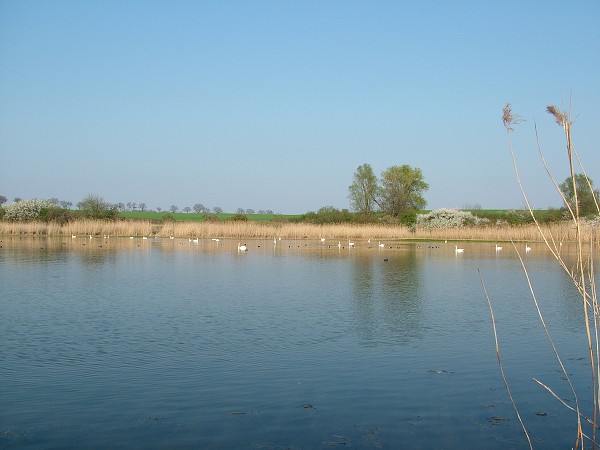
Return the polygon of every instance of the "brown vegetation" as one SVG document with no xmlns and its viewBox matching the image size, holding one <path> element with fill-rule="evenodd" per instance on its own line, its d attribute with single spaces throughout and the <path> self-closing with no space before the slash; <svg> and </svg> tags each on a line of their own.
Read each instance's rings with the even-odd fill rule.
<svg viewBox="0 0 600 450">
<path fill-rule="evenodd" d="M 401 239 L 508 241 L 540 241 L 539 228 L 535 225 L 490 225 L 486 226 L 438 229 L 421 229 L 413 230 L 405 226 L 365 224 L 334 224 L 322 225 L 302 223 L 265 223 L 248 221 L 214 222 L 172 222 L 156 223 L 144 220 L 124 221 L 80 220 L 61 225 L 52 223 L 26 222 L 0 222 L 0 235 L 85 236 L 146 236 L 186 238 L 190 237 L 207 238 L 234 238 L 257 239 L 283 238 L 292 239 L 350 239 Z M 577 241 L 577 230 L 572 222 L 541 225 L 557 242 Z M 582 226 L 581 235 L 585 241 L 600 245 L 600 237 L 592 223 Z"/>
</svg>

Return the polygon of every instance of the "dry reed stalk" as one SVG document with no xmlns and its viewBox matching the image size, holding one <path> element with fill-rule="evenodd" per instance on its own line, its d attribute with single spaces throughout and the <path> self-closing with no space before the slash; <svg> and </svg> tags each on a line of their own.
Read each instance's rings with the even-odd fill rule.
<svg viewBox="0 0 600 450">
<path fill-rule="evenodd" d="M 513 397 L 505 374 L 500 353 L 499 343 L 494 313 L 491 300 L 489 296 L 481 273 L 478 268 L 479 274 L 484 293 L 489 305 L 492 323 L 494 334 L 497 357 L 503 381 L 516 414 L 526 437 L 529 444 L 530 449 L 533 449 L 531 440 Z"/>
<path fill-rule="evenodd" d="M 517 181 L 539 235 L 578 290 L 582 298 L 585 326 L 590 362 L 593 393 L 593 417 L 591 421 L 581 414 L 577 396 L 548 331 L 528 276 L 523 260 L 521 262 L 542 324 L 575 398 L 576 408 L 568 408 L 577 412 L 577 432 L 575 448 L 584 448 L 584 438 L 590 439 L 594 448 L 596 448 L 596 432 L 600 401 L 600 389 L 599 324 L 599 312 L 593 266 L 593 251 L 598 242 L 593 226 L 586 225 L 582 220 L 580 215 L 573 157 L 574 154 L 582 170 L 583 166 L 574 149 L 571 137 L 572 122 L 569 114 L 552 105 L 548 106 L 547 110 L 563 128 L 565 134 L 568 162 L 574 191 L 573 208 L 565 197 L 547 165 L 541 147 L 536 126 L 535 129 L 537 146 L 544 167 L 552 183 L 564 202 L 571 217 L 568 234 L 577 245 L 576 269 L 571 270 L 561 255 L 560 248 L 564 236 L 559 235 L 551 229 L 544 229 L 537 220 L 522 186 L 510 135 L 512 126 L 510 107 L 508 103 L 503 110 L 503 121 L 507 131 L 510 149 Z M 582 416 L 592 424 L 592 434 L 589 438 L 583 431 L 581 420 Z M 585 260 L 583 245 L 586 241 L 590 243 L 589 256 Z M 535 380 L 554 396 L 559 398 L 547 385 Z M 593 336 L 590 327 L 590 319 L 593 319 L 594 331 Z M 599 214 L 598 199 L 594 199 Z M 590 190 L 592 185 L 588 182 Z"/>
</svg>

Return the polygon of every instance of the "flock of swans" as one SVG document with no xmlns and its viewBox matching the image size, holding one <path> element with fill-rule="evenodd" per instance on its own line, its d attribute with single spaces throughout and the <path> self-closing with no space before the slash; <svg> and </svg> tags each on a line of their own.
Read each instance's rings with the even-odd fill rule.
<svg viewBox="0 0 600 450">
<path fill-rule="evenodd" d="M 237 248 L 238 252 L 244 252 L 248 251 L 248 245 L 238 242 Z M 188 240 L 189 243 L 200 244 L 201 239 L 197 237 L 189 237 Z M 455 245 L 455 253 L 456 255 L 464 253 L 465 249 Z M 496 243 L 494 246 L 495 251 L 498 255 L 504 248 Z M 348 249 L 354 249 L 356 246 L 355 242 L 349 239 L 348 242 Z M 384 249 L 386 245 L 379 240 L 377 245 L 378 249 Z M 531 252 L 532 248 L 527 244 L 524 245 L 525 253 Z M 277 238 L 273 237 L 273 245 L 276 246 L 281 239 L 281 237 Z M 222 240 L 219 238 L 212 238 L 211 241 L 218 243 Z M 345 248 L 339 240 L 337 245 L 338 249 Z M 326 238 L 322 237 L 321 236 L 320 241 L 322 244 L 326 242 Z M 149 236 L 140 236 L 142 240 L 148 240 Z M 367 239 L 367 244 L 369 244 L 368 248 L 371 248 L 371 239 Z M 91 235 L 84 236 L 90 239 L 94 239 L 95 236 Z M 78 237 L 76 234 L 72 234 L 70 238 L 74 239 Z M 104 234 L 103 238 L 107 240 L 111 237 Z M 169 239 L 172 240 L 177 239 L 170 234 Z M 152 239 L 155 240 L 161 239 L 157 236 L 153 236 Z M 138 236 L 130 236 L 129 239 L 133 239 L 138 238 Z M 446 239 L 444 243 L 448 243 Z"/>
</svg>

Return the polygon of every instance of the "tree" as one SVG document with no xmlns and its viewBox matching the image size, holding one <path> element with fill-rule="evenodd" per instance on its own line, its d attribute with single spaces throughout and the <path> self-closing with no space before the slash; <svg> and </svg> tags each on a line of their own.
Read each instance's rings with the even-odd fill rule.
<svg viewBox="0 0 600 450">
<path fill-rule="evenodd" d="M 213 209 L 213 211 L 215 214 L 219 214 L 223 212 L 222 208 L 217 206 L 216 205 Z"/>
<path fill-rule="evenodd" d="M 42 211 L 53 207 L 53 204 L 47 200 L 32 199 L 28 200 L 22 200 L 11 203 L 4 207 L 4 219 L 14 221 L 30 221 L 38 219 Z"/>
<path fill-rule="evenodd" d="M 241 215 L 245 214 L 245 210 L 243 208 L 239 208 L 236 210 L 236 214 L 243 214 Z"/>
<path fill-rule="evenodd" d="M 199 203 L 198 203 L 193 206 L 193 210 L 197 213 L 204 213 L 208 212 L 208 208 L 206 208 L 203 204 Z"/>
<path fill-rule="evenodd" d="M 427 203 L 421 194 L 430 187 L 423 179 L 422 171 L 418 168 L 412 168 L 408 165 L 392 166 L 383 172 L 381 176 L 381 184 L 378 190 L 377 203 L 384 212 L 395 217 L 408 210 L 419 210 L 424 208 Z"/>
<path fill-rule="evenodd" d="M 188 213 L 189 213 L 193 210 L 188 206 L 187 206 L 183 208 L 183 212 Z"/>
<path fill-rule="evenodd" d="M 73 205 L 72 202 L 62 200 L 64 201 L 60 201 L 60 204 L 63 209 L 70 209 L 72 206 Z"/>
<path fill-rule="evenodd" d="M 369 214 L 374 211 L 376 204 L 376 196 L 378 189 L 378 181 L 370 165 L 365 163 L 357 168 L 352 183 L 349 187 L 349 196 L 351 207 L 354 210 L 364 214 Z"/>
<path fill-rule="evenodd" d="M 179 209 L 178 206 L 174 205 L 171 205 L 169 209 L 170 212 L 172 213 L 176 213 L 178 210 Z"/>
<path fill-rule="evenodd" d="M 575 192 L 577 195 L 580 216 L 588 216 L 600 213 L 598 209 L 598 202 L 600 198 L 600 193 L 597 189 L 593 189 L 593 183 L 591 179 L 583 174 L 575 174 L 575 183 L 573 183 L 573 177 L 569 177 L 558 186 L 565 197 L 569 205 L 575 213 Z"/>
<path fill-rule="evenodd" d="M 116 218 L 118 212 L 116 206 L 111 205 L 100 196 L 95 194 L 88 194 L 82 201 L 77 204 L 78 208 L 83 212 L 84 217 L 96 219 L 112 219 Z"/>
<path fill-rule="evenodd" d="M 140 211 L 144 212 L 146 210 L 147 206 L 144 202 L 140 202 L 139 205 Z"/>
<path fill-rule="evenodd" d="M 255 212 L 255 210 L 251 208 L 246 209 L 246 214 L 254 214 Z"/>
<path fill-rule="evenodd" d="M 7 202 L 7 197 L 6 197 L 2 195 L 0 195 L 0 205 L 1 205 Z"/>
</svg>

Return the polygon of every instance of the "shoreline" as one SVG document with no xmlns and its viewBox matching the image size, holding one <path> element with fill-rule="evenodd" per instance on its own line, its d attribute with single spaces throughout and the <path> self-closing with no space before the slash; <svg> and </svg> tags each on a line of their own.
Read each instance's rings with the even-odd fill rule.
<svg viewBox="0 0 600 450">
<path fill-rule="evenodd" d="M 536 242 L 543 241 L 536 225 L 513 225 L 435 229 L 421 229 L 413 230 L 405 226 L 370 224 L 331 224 L 323 225 L 299 223 L 227 222 L 168 222 L 158 223 L 144 220 L 134 221 L 117 221 L 79 220 L 62 225 L 53 223 L 27 222 L 0 222 L 0 236 L 25 236 L 62 237 L 69 236 L 120 237 L 175 238 L 184 239 L 191 238 L 210 239 L 214 238 L 233 239 L 294 239 L 298 240 L 339 239 L 353 239 L 433 241 L 496 241 L 500 242 L 521 241 Z M 542 225 L 541 229 L 549 238 L 557 242 L 572 242 L 577 240 L 577 233 L 572 221 Z M 583 241 L 600 245 L 600 236 L 595 227 L 583 224 L 582 229 Z"/>
</svg>

